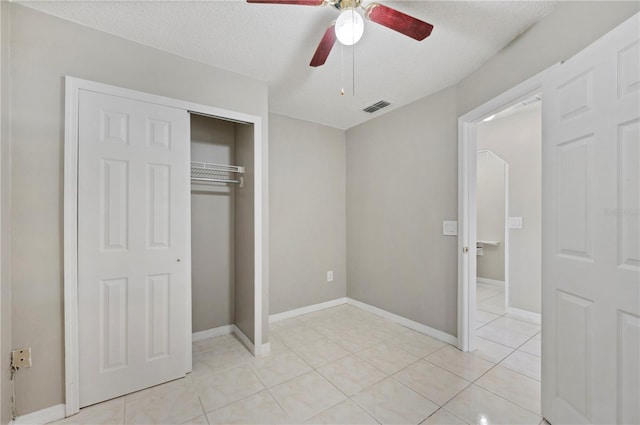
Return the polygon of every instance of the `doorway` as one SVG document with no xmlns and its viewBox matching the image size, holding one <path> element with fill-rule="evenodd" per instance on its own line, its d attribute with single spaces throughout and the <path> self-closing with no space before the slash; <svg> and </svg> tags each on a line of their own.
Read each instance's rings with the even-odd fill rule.
<svg viewBox="0 0 640 425">
<path fill-rule="evenodd" d="M 536 100 L 537 108 L 541 108 L 542 102 L 539 96 L 542 90 L 543 81 L 561 65 L 557 64 L 538 74 L 459 118 L 459 177 L 459 209 L 458 220 L 459 224 L 458 287 L 459 300 L 458 311 L 458 348 L 464 351 L 474 351 L 477 347 L 475 330 L 478 324 L 478 315 L 475 307 L 478 302 L 476 282 L 478 269 L 477 260 L 478 231 L 477 226 L 477 184 L 479 137 L 486 133 L 492 122 L 523 111 L 532 100 Z M 512 207 L 505 219 L 505 269 L 504 312 L 538 324 L 540 320 L 539 311 L 527 306 L 528 311 L 513 304 L 514 294 L 510 282 L 513 271 L 509 272 L 509 264 L 515 262 L 510 253 L 509 245 L 517 231 L 514 227 L 527 226 L 528 221 L 524 221 L 525 214 L 518 212 L 511 198 Z M 516 150 L 519 159 L 527 161 L 527 153 Z M 510 182 L 509 186 L 513 186 L 513 164 L 509 164 Z M 525 185 L 519 192 L 525 195 L 531 191 L 531 187 Z M 495 151 L 489 141 L 481 149 Z M 497 307 L 499 303 L 497 298 L 492 301 Z M 494 316 L 480 318 L 486 321 Z M 540 188 L 540 177 L 536 177 Z M 528 261 L 525 256 L 520 262 Z M 540 119 L 537 127 L 541 128 Z M 540 293 L 537 297 L 539 303 Z"/>
</svg>

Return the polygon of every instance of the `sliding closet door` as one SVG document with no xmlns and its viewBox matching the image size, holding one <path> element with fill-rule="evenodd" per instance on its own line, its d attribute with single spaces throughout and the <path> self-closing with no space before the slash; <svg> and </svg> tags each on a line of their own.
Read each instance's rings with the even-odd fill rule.
<svg viewBox="0 0 640 425">
<path fill-rule="evenodd" d="M 187 111 L 81 90 L 79 103 L 78 250 L 79 356 L 79 371 L 80 407 L 85 406 L 184 376 L 187 352 L 187 264 L 189 221 L 188 214 L 189 192 L 189 117 Z"/>
</svg>

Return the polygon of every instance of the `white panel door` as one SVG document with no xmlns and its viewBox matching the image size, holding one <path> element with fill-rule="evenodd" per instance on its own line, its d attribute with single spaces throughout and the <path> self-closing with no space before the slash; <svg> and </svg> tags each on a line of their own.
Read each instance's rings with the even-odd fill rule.
<svg viewBox="0 0 640 425">
<path fill-rule="evenodd" d="M 189 163 L 189 118 L 188 111 L 82 90 L 79 99 L 78 253 L 79 353 L 79 372 L 80 406 L 85 406 L 181 377 L 185 375 L 187 338 L 186 331 L 187 258 Z"/>
<path fill-rule="evenodd" d="M 543 414 L 552 424 L 613 423 L 640 424 L 640 65 L 640 17 L 636 15 L 559 67 L 545 83 L 543 89 L 543 256 L 542 379 Z"/>
</svg>

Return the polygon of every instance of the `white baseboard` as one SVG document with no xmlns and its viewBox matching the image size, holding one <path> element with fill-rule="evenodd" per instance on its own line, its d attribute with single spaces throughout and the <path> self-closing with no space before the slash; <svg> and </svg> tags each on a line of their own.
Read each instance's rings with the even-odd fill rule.
<svg viewBox="0 0 640 425">
<path fill-rule="evenodd" d="M 192 342 L 200 341 L 203 340 L 219 336 L 230 334 L 234 332 L 234 325 L 226 325 L 202 331 L 192 333 Z"/>
<path fill-rule="evenodd" d="M 237 326 L 233 324 L 233 333 L 236 335 L 249 351 L 257 357 L 266 355 L 270 353 L 270 343 L 265 343 L 256 349 L 255 345 L 251 341 L 241 329 Z"/>
<path fill-rule="evenodd" d="M 482 283 L 494 285 L 503 287 L 505 286 L 505 282 L 503 281 L 486 278 L 481 277 L 477 277 L 476 280 L 477 283 Z"/>
<path fill-rule="evenodd" d="M 507 315 L 515 318 L 520 319 L 539 325 L 541 325 L 541 314 L 532 312 L 525 310 L 512 307 L 507 308 Z"/>
<path fill-rule="evenodd" d="M 371 313 L 390 320 L 396 323 L 421 333 L 435 338 L 452 345 L 457 346 L 457 338 L 454 336 L 430 327 L 403 317 L 395 314 L 370 305 L 347 297 L 347 304 L 355 306 Z"/>
<path fill-rule="evenodd" d="M 300 308 L 287 311 L 275 314 L 269 315 L 269 323 L 272 323 L 310 313 L 333 307 L 347 303 L 347 299 L 348 298 L 345 297 L 317 304 L 307 306 Z"/>
<path fill-rule="evenodd" d="M 42 425 L 65 418 L 65 404 L 59 404 L 18 417 L 13 421 L 9 422 L 9 425 Z"/>
</svg>

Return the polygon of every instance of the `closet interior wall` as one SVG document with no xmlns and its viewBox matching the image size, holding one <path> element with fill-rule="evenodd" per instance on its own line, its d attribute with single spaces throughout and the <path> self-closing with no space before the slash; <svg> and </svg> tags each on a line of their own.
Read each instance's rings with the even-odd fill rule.
<svg viewBox="0 0 640 425">
<path fill-rule="evenodd" d="M 234 175 L 232 179 L 243 178 L 243 185 L 232 183 L 191 182 L 191 253 L 192 285 L 192 332 L 199 332 L 233 324 L 252 342 L 254 341 L 255 300 L 254 181 L 254 126 L 250 124 L 235 123 L 216 118 L 191 115 L 191 161 L 225 165 L 236 165 L 244 167 L 244 174 Z"/>
<path fill-rule="evenodd" d="M 235 287 L 235 207 L 236 185 L 223 183 L 206 183 L 191 181 L 191 239 L 192 295 L 192 322 L 193 332 L 203 331 L 234 323 Z M 235 124 L 214 118 L 191 115 L 191 161 L 221 164 L 234 164 Z"/>
</svg>

